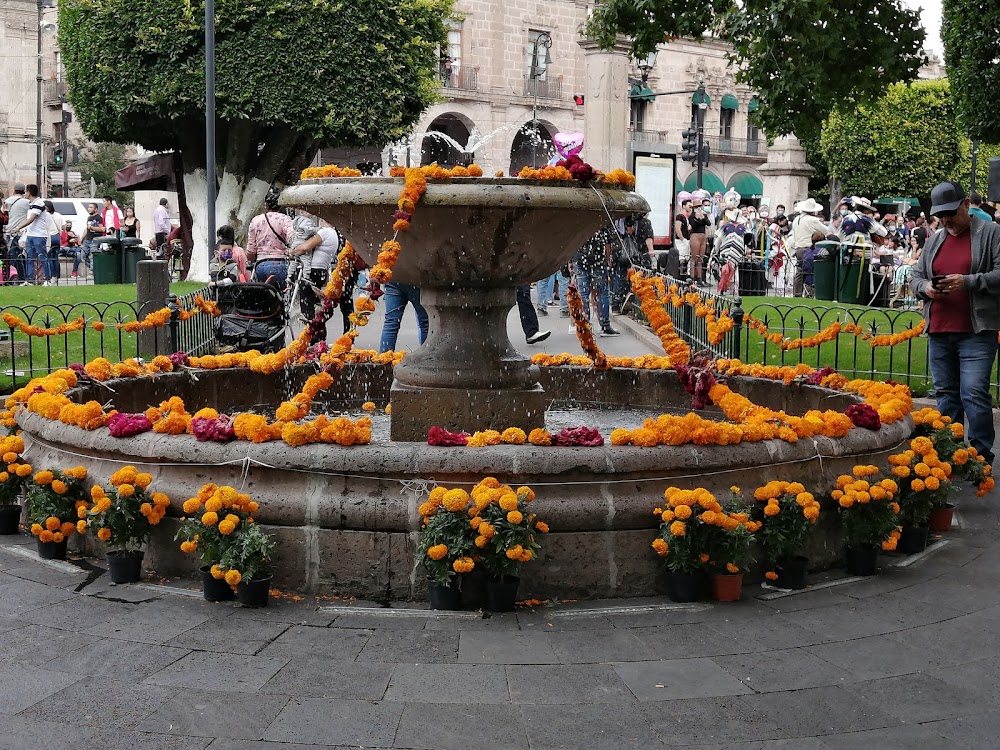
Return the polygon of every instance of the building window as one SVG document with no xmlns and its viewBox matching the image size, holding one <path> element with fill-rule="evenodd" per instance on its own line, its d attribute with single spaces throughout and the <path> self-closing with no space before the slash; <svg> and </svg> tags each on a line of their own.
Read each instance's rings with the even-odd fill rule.
<svg viewBox="0 0 1000 750">
<path fill-rule="evenodd" d="M 544 36 L 550 40 L 549 33 L 539 30 L 529 29 L 528 36 L 528 43 L 526 51 L 528 74 L 530 78 L 542 81 L 546 80 L 548 66 L 551 62 L 551 41 L 548 46 L 540 38 Z"/>
<path fill-rule="evenodd" d="M 644 130 L 644 122 L 646 113 L 647 103 L 641 99 L 633 98 L 630 102 L 630 128 L 635 131 L 640 132 Z"/>
<path fill-rule="evenodd" d="M 720 138 L 727 140 L 731 139 L 734 121 L 734 111 L 730 109 L 722 109 L 720 112 Z"/>
<path fill-rule="evenodd" d="M 462 22 L 450 20 L 445 23 L 448 29 L 447 36 L 447 47 L 440 53 L 440 72 L 442 83 L 445 87 L 458 86 L 459 77 L 462 63 Z"/>
</svg>

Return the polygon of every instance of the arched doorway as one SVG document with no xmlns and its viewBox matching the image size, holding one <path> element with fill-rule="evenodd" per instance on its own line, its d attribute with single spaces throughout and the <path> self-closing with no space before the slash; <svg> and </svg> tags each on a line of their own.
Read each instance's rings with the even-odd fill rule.
<svg viewBox="0 0 1000 750">
<path fill-rule="evenodd" d="M 525 124 L 516 133 L 511 146 L 511 157 L 509 175 L 516 175 L 523 167 L 527 166 L 540 168 L 546 165 L 555 152 L 553 141 L 554 130 L 546 123 L 539 121 L 536 128 L 535 123 L 531 122 Z"/>
<path fill-rule="evenodd" d="M 459 165 L 467 166 L 472 160 L 472 155 L 464 151 L 469 142 L 471 133 L 470 125 L 459 114 L 448 113 L 435 118 L 424 133 L 421 145 L 421 166 L 428 165 L 435 162 L 447 168 Z"/>
</svg>

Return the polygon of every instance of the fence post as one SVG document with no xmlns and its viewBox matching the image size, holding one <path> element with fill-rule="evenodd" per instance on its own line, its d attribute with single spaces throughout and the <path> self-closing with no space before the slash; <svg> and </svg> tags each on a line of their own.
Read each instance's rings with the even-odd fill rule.
<svg viewBox="0 0 1000 750">
<path fill-rule="evenodd" d="M 180 307 L 178 303 L 177 295 L 171 293 L 168 297 L 168 302 L 167 307 L 171 310 L 171 315 L 169 324 L 171 353 L 173 353 L 181 350 L 180 341 Z"/>
<path fill-rule="evenodd" d="M 730 339 L 730 358 L 736 359 L 740 358 L 741 339 L 745 313 L 741 306 L 742 302 L 741 297 L 736 297 L 734 301 L 734 306 L 731 311 L 731 316 L 734 322 Z"/>
<path fill-rule="evenodd" d="M 169 292 L 169 278 L 166 261 L 141 260 L 137 265 L 136 297 L 137 303 L 137 319 L 141 319 L 147 314 L 160 309 Z M 155 329 L 140 331 L 137 336 L 137 352 L 139 357 L 148 360 L 157 355 L 171 353 L 163 351 L 166 343 L 162 334 Z"/>
<path fill-rule="evenodd" d="M 686 340 L 689 342 L 693 339 L 693 328 L 694 310 L 690 305 L 684 304 L 682 308 L 682 332 Z M 685 293 L 696 289 L 695 285 L 692 283 L 684 287 Z"/>
</svg>

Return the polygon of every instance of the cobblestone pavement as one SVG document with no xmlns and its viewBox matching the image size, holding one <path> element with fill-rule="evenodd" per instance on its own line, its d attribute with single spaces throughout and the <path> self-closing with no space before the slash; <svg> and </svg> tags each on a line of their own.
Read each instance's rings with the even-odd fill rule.
<svg viewBox="0 0 1000 750">
<path fill-rule="evenodd" d="M 94 560 L 80 568 L 37 561 L 30 538 L 0 538 L 0 747 L 4 750 L 302 750 L 311 746 L 347 748 L 615 750 L 684 747 L 732 749 L 994 748 L 1000 725 L 1000 591 L 992 577 L 1000 565 L 994 500 L 960 497 L 960 525 L 920 560 L 883 556 L 880 575 L 778 598 L 758 587 L 747 588 L 740 604 L 673 605 L 664 599 L 563 603 L 488 617 L 474 613 L 436 614 L 412 604 L 388 610 L 358 602 L 277 599 L 260 611 L 206 602 L 179 589 L 148 584 L 111 587 Z"/>
</svg>

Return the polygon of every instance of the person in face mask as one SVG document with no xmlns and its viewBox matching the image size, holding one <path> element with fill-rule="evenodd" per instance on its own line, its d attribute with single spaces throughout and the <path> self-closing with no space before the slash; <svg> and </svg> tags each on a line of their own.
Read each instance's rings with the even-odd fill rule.
<svg viewBox="0 0 1000 750">
<path fill-rule="evenodd" d="M 249 281 L 249 273 L 247 269 L 247 257 L 245 251 L 235 241 L 235 231 L 231 225 L 222 225 L 217 231 L 217 244 L 212 266 L 210 270 L 214 284 L 224 284 L 228 279 L 228 283 L 241 283 Z"/>
</svg>

